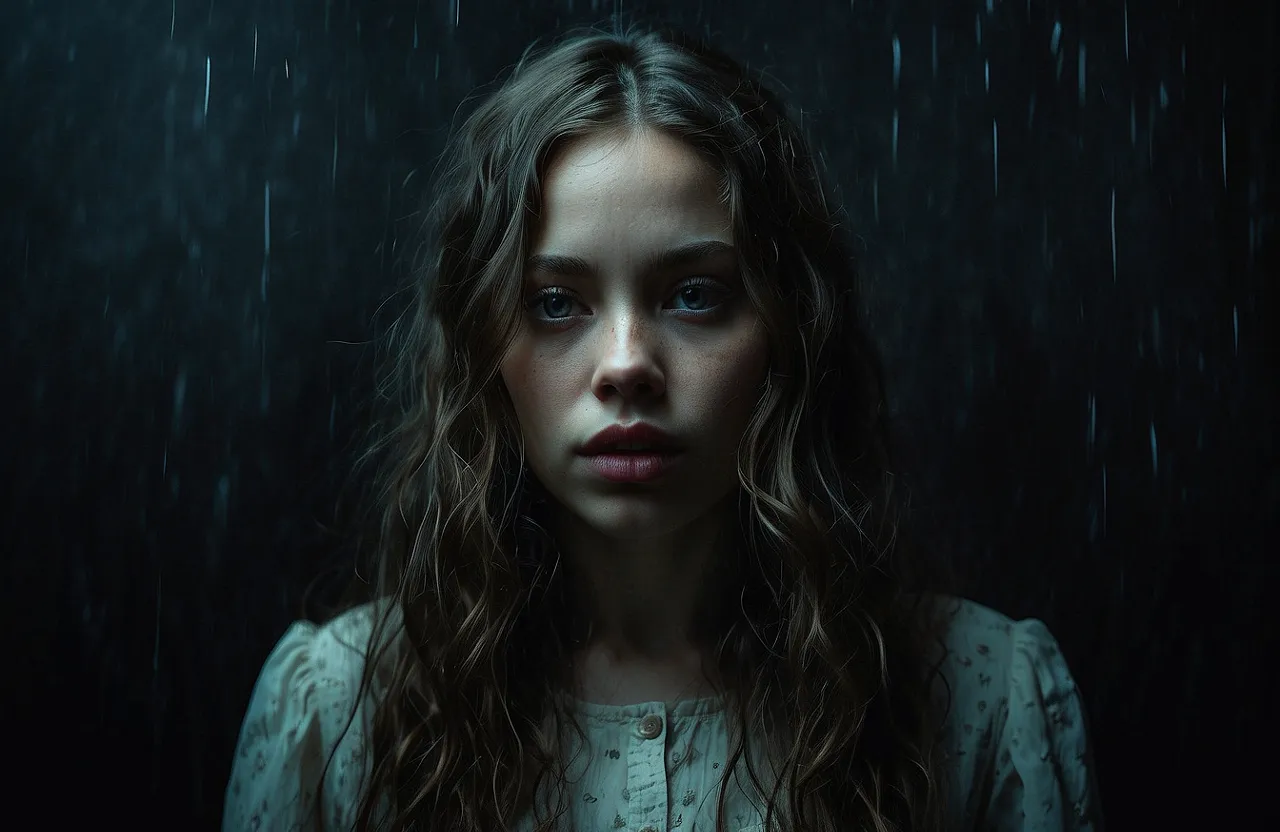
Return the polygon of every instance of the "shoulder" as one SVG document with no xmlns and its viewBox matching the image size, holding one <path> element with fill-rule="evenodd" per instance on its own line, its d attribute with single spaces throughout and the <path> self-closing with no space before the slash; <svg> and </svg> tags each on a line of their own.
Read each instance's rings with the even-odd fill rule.
<svg viewBox="0 0 1280 832">
<path fill-rule="evenodd" d="M 1098 829 L 1098 806 L 1086 717 L 1080 693 L 1056 639 L 1042 621 L 1032 618 L 1017 620 L 968 599 L 944 597 L 946 656 L 942 666 L 950 707 L 944 732 L 956 793 L 970 818 L 983 817 L 992 829 Z"/>
<path fill-rule="evenodd" d="M 1057 641 L 1044 623 L 1034 618 L 1015 620 L 991 608 L 963 598 L 944 597 L 945 628 L 943 634 L 947 654 L 942 672 L 954 686 L 959 704 L 994 703 L 1005 705 L 1012 695 L 1020 695 L 1019 706 L 1026 707 L 1032 687 L 1047 695 L 1065 696 L 1077 694 L 1076 686 Z"/>
<path fill-rule="evenodd" d="M 309 828 L 308 817 L 318 791 L 323 787 L 326 825 L 349 825 L 346 814 L 358 799 L 365 761 L 365 733 L 377 687 L 375 683 L 356 707 L 375 623 L 391 611 L 386 601 L 356 607 L 322 625 L 302 620 L 292 624 L 267 656 L 252 692 L 238 740 L 225 799 L 223 829 Z"/>
<path fill-rule="evenodd" d="M 375 622 L 389 610 L 386 602 L 376 602 L 355 607 L 321 625 L 306 621 L 295 621 L 277 643 L 265 661 L 253 697 L 254 702 L 266 697 L 260 704 L 279 707 L 291 704 L 301 706 L 325 719 L 344 710 L 343 719 L 350 713 L 361 683 Z"/>
</svg>

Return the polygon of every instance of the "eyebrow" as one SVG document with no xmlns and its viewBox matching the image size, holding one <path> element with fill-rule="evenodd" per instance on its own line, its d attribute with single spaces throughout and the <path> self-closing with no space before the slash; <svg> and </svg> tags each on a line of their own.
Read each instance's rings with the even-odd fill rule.
<svg viewBox="0 0 1280 832">
<path fill-rule="evenodd" d="M 671 249 L 653 254 L 646 258 L 645 269 L 647 273 L 667 271 L 717 256 L 736 253 L 735 246 L 718 240 L 704 240 L 681 245 Z M 533 254 L 525 261 L 526 272 L 539 272 L 569 277 L 588 277 L 595 273 L 594 267 L 583 258 L 571 255 L 549 254 Z"/>
</svg>

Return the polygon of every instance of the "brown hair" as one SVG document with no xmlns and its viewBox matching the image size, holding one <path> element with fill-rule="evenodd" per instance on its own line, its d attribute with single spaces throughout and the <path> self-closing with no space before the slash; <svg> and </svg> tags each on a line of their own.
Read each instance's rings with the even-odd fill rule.
<svg viewBox="0 0 1280 832">
<path fill-rule="evenodd" d="M 891 464 L 885 393 L 878 358 L 864 327 L 854 258 L 803 135 L 775 94 L 732 59 L 679 33 L 632 30 L 622 34 L 580 29 L 527 54 L 450 137 L 428 213 L 421 265 L 413 271 L 416 304 L 391 327 L 388 375 L 380 391 L 388 410 L 364 459 L 381 463 L 372 496 L 378 515 L 368 595 L 386 600 L 373 630 L 359 700 L 380 680 L 367 749 L 371 766 L 358 811 L 357 828 L 507 830 L 532 809 L 538 830 L 552 830 L 565 810 L 543 812 L 534 799 L 544 778 L 564 776 L 550 725 L 560 718 L 555 698 L 572 638 L 559 556 L 542 520 L 548 496 L 526 470 L 519 427 L 497 368 L 520 323 L 522 268 L 548 159 L 565 140 L 606 130 L 656 130 L 683 140 L 715 167 L 732 220 L 748 295 L 768 330 L 771 370 L 739 449 L 740 569 L 723 576 L 742 600 L 714 658 L 733 700 L 735 739 L 726 770 L 745 758 L 751 781 L 768 798 L 768 829 L 926 830 L 944 825 L 937 741 L 944 713 L 933 695 L 940 662 L 927 660 L 943 626 L 923 590 L 948 588 L 946 572 L 909 549 L 899 527 L 902 504 Z M 777 727 L 765 737 L 778 764 L 776 782 L 763 783 L 744 752 L 748 725 Z"/>
</svg>

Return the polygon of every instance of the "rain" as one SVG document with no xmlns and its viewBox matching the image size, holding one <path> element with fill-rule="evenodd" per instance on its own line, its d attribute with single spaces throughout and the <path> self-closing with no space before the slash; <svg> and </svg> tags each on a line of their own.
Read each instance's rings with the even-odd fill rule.
<svg viewBox="0 0 1280 832">
<path fill-rule="evenodd" d="M 443 143 L 532 43 L 584 24 L 615 32 L 628 22 L 669 22 L 724 49 L 780 95 L 807 140 L 834 219 L 821 232 L 845 241 L 854 266 L 841 331 L 864 331 L 882 368 L 894 475 L 910 498 L 901 539 L 954 561 L 973 599 L 1018 619 L 1042 620 L 1067 658 L 1098 745 L 1104 800 L 1116 828 L 1227 828 L 1251 823 L 1199 794 L 1262 793 L 1261 773 L 1177 771 L 1165 761 L 1223 759 L 1256 739 L 1256 721 L 1268 705 L 1253 649 L 1276 634 L 1264 615 L 1280 499 L 1275 470 L 1276 178 L 1275 14 L 1196 3 L 795 3 L 621 2 L 617 0 L 520 0 L 501 8 L 448 0 L 107 4 L 11 2 L 1 27 L 3 135 L 6 391 L 12 575 L 5 603 L 22 614 L 17 696 L 48 735 L 29 747 L 79 749 L 58 771 L 88 791 L 67 809 L 70 826 L 127 816 L 134 828 L 211 828 L 217 824 L 243 712 L 264 659 L 287 627 L 341 592 L 325 575 L 353 576 L 371 485 L 360 455 L 398 401 L 379 372 L 419 321 L 415 298 L 433 263 L 432 187 L 449 167 Z M 715 339 L 709 326 L 655 365 L 675 378 Z M 801 207 L 750 202 L 743 213 L 783 234 Z M 1152 757 L 1164 783 L 1158 790 L 1124 780 L 1125 760 Z M 476 193 L 499 194 L 509 172 L 495 164 Z M 795 279 L 785 286 L 802 308 L 821 309 Z M 537 205 L 512 203 L 500 219 L 538 216 Z M 697 421 L 679 402 L 653 416 Z M 580 432 L 601 401 L 583 393 Z M 490 265 L 496 252 L 472 250 L 464 256 Z"/>
</svg>

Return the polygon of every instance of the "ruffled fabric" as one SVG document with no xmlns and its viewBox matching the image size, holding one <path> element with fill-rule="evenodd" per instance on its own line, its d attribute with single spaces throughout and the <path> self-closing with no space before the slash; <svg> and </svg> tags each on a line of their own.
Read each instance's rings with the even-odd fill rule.
<svg viewBox="0 0 1280 832">
<path fill-rule="evenodd" d="M 1007 717 L 998 737 L 985 829 L 1027 832 L 1058 832 L 1062 830 L 1094 830 L 1100 828 L 1101 813 L 1087 729 L 1087 720 L 1079 692 L 1055 639 L 1041 621 L 1031 619 L 1015 622 L 1010 641 Z"/>
<path fill-rule="evenodd" d="M 323 779 L 322 810 L 325 830 L 350 829 L 361 784 L 368 771 L 364 743 L 369 709 L 363 708 L 347 729 L 360 681 L 372 619 L 370 608 L 358 608 L 322 627 L 303 621 L 293 623 L 268 656 L 253 691 L 239 737 L 224 806 L 223 829 L 229 831 L 308 830 L 316 827 L 316 795 Z"/>
</svg>

